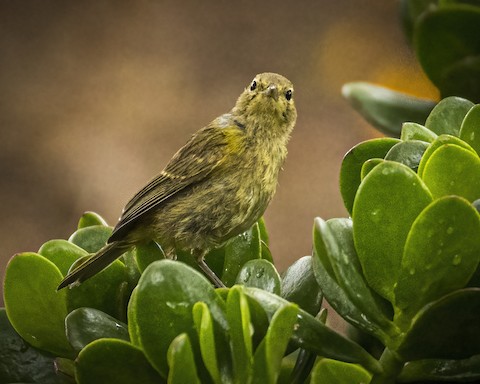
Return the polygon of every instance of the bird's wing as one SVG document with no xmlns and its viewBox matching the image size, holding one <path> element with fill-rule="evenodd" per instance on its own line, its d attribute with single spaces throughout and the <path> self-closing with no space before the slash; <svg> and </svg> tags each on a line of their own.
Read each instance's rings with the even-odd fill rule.
<svg viewBox="0 0 480 384">
<path fill-rule="evenodd" d="M 202 180 L 221 164 L 225 157 L 225 148 L 227 144 L 228 130 L 221 130 L 207 127 L 195 134 L 189 142 L 176 153 L 162 172 L 152 180 L 128 202 L 108 242 L 121 240 L 136 221 L 185 188 Z"/>
</svg>

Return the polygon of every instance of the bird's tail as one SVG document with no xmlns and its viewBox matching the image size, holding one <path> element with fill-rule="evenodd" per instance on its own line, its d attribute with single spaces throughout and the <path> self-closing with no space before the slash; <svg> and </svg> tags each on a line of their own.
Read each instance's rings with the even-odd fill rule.
<svg viewBox="0 0 480 384">
<path fill-rule="evenodd" d="M 125 242 L 118 241 L 109 243 L 68 274 L 61 282 L 56 290 L 59 290 L 71 284 L 77 285 L 88 279 L 104 269 L 116 259 L 129 250 L 133 246 L 130 244 L 126 244 Z"/>
</svg>

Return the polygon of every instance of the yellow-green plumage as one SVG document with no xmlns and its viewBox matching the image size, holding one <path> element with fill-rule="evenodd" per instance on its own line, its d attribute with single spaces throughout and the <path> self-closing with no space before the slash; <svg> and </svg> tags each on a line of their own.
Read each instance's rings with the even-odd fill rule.
<svg viewBox="0 0 480 384">
<path fill-rule="evenodd" d="M 289 80 L 282 76 L 272 73 L 263 73 L 258 75 L 239 97 L 234 108 L 194 134 L 187 144 L 178 151 L 160 174 L 151 181 L 128 202 L 106 246 L 85 263 L 74 270 L 63 280 L 59 287 L 81 282 L 97 273 L 135 244 L 152 240 L 157 241 L 171 258 L 175 256 L 175 249 L 190 250 L 195 254 L 200 266 L 216 285 L 222 284 L 203 263 L 203 257 L 208 251 L 221 245 L 234 236 L 250 228 L 262 215 L 275 192 L 279 172 L 287 154 L 287 143 L 296 120 L 296 111 L 292 95 L 293 87 Z"/>
</svg>

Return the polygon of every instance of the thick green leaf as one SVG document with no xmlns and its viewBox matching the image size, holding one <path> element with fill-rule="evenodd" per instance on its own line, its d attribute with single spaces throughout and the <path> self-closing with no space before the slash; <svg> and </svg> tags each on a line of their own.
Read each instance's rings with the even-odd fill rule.
<svg viewBox="0 0 480 384">
<path fill-rule="evenodd" d="M 70 236 L 69 241 L 84 249 L 89 253 L 95 253 L 105 245 L 112 232 L 112 228 L 102 225 L 95 225 L 78 229 Z"/>
<path fill-rule="evenodd" d="M 43 244 L 40 248 L 38 252 L 41 255 L 45 257 L 52 262 L 58 267 L 61 272 L 63 276 L 65 276 L 73 263 L 80 258 L 88 255 L 88 252 L 74 244 L 68 241 L 59 239 L 60 240 L 51 240 Z"/>
<path fill-rule="evenodd" d="M 230 328 L 230 336 L 231 354 L 233 362 L 233 382 L 239 384 L 248 383 L 251 378 L 253 367 L 253 352 L 252 341 L 250 332 L 251 322 L 249 306 L 245 295 L 239 286 L 234 286 L 229 291 L 226 304 L 226 312 L 228 321 Z"/>
<path fill-rule="evenodd" d="M 225 260 L 223 268 L 222 280 L 228 288 L 229 287 L 235 284 L 239 272 L 247 261 L 255 259 L 259 259 L 262 257 L 261 236 L 259 225 L 255 224 L 249 230 L 235 237 L 228 241 L 224 248 L 225 254 Z"/>
<path fill-rule="evenodd" d="M 236 283 L 247 286 L 260 288 L 275 294 L 280 295 L 281 287 L 281 281 L 280 276 L 272 263 L 263 259 L 253 259 L 244 264 L 237 277 Z"/>
<path fill-rule="evenodd" d="M 412 223 L 418 215 L 432 200 L 430 193 L 424 184 L 412 170 L 405 165 L 395 162 L 386 161 L 377 166 L 365 177 L 358 191 L 353 210 L 353 229 L 355 245 L 368 285 L 378 293 L 393 302 L 393 289 L 397 280 L 405 242 Z"/>
<path fill-rule="evenodd" d="M 463 359 L 480 354 L 480 334 L 479 330 L 480 318 L 480 288 L 467 288 L 452 293 L 425 307 L 414 320 L 411 328 L 397 351 L 405 360 L 434 359 Z"/>
<path fill-rule="evenodd" d="M 370 382 L 371 378 L 371 374 L 359 365 L 346 363 L 329 359 L 321 359 L 315 366 L 313 370 L 310 383 L 313 384 L 366 384 Z"/>
<path fill-rule="evenodd" d="M 386 154 L 399 140 L 390 138 L 380 138 L 366 141 L 358 144 L 351 149 L 345 156 L 342 163 L 340 173 L 340 188 L 344 204 L 349 213 L 351 213 L 353 208 L 354 199 L 361 181 L 361 170 L 364 163 L 366 161 L 373 158 L 384 158 Z"/>
<path fill-rule="evenodd" d="M 65 378 L 56 375 L 54 364 L 54 356 L 46 352 L 41 351 L 31 346 L 17 334 L 7 318 L 6 310 L 0 307 L 0 383 L 17 383 L 21 382 L 30 383 L 55 384 L 65 384 L 69 382 Z"/>
<path fill-rule="evenodd" d="M 378 165 L 385 161 L 384 159 L 378 158 L 373 158 L 364 162 L 361 169 L 361 180 L 362 180 L 367 176 L 370 171 Z"/>
<path fill-rule="evenodd" d="M 425 166 L 430 158 L 436 150 L 443 146 L 447 144 L 452 145 L 456 145 L 475 153 L 474 149 L 471 147 L 464 141 L 454 136 L 444 134 L 437 137 L 431 144 L 424 153 L 420 162 L 419 167 L 417 173 L 421 179 L 423 177 L 423 173 Z"/>
<path fill-rule="evenodd" d="M 166 257 L 162 249 L 154 240 L 150 242 L 136 245 L 135 250 L 135 258 L 139 269 L 142 273 L 152 262 L 159 260 L 167 258 Z"/>
<path fill-rule="evenodd" d="M 402 125 L 402 129 L 400 138 L 404 141 L 413 140 L 419 140 L 425 142 L 432 142 L 439 136 L 427 128 L 422 125 L 415 123 L 407 122 Z"/>
<path fill-rule="evenodd" d="M 442 382 L 446 381 L 459 382 L 467 382 L 471 383 L 480 381 L 480 355 L 476 355 L 470 358 L 461 360 L 445 360 L 433 359 L 414 361 L 407 364 L 406 365 L 398 378 L 400 382 L 416 382 L 422 380 L 433 382 Z"/>
<path fill-rule="evenodd" d="M 359 321 L 368 322 L 371 328 L 376 330 L 374 334 L 381 338 L 386 344 L 389 338 L 385 335 L 395 336 L 396 332 L 395 328 L 389 318 L 390 316 L 388 309 L 382 299 L 368 287 L 362 272 L 362 268 L 358 259 L 355 249 L 352 230 L 352 221 L 349 219 L 332 219 L 326 222 L 319 218 L 315 219 L 314 234 L 314 246 L 318 253 L 324 252 L 321 248 L 322 243 L 325 245 L 326 255 L 332 267 L 336 280 L 356 308 L 361 312 Z"/>
<path fill-rule="evenodd" d="M 81 351 L 76 361 L 76 379 L 79 384 L 103 384 L 107 383 L 124 384 L 130 384 L 134 383 L 143 384 L 157 384 L 165 382 L 151 366 L 143 354 L 142 351 L 126 341 L 117 339 L 100 339 L 91 343 Z"/>
<path fill-rule="evenodd" d="M 79 220 L 77 229 L 78 228 L 79 229 L 87 227 L 100 225 L 103 226 L 108 226 L 108 225 L 104 218 L 103 218 L 98 214 L 94 212 L 88 211 L 83 214 Z"/>
<path fill-rule="evenodd" d="M 458 136 L 460 131 L 461 125 L 464 118 L 468 111 L 473 107 L 473 103 L 463 98 L 451 96 L 453 97 L 448 97 L 442 100 L 437 104 L 428 117 L 425 124 L 426 128 L 432 131 L 438 135 L 447 134 L 454 136 Z"/>
<path fill-rule="evenodd" d="M 479 262 L 480 252 L 480 216 L 472 206 L 464 199 L 457 196 L 448 196 L 432 202 L 417 218 L 413 224 L 408 236 L 401 265 L 401 269 L 395 291 L 396 321 L 408 324 L 413 317 L 424 305 L 435 300 L 456 289 L 462 288 L 467 284 L 474 272 Z"/>
<path fill-rule="evenodd" d="M 222 383 L 220 369 L 217 358 L 218 354 L 212 317 L 207 305 L 203 302 L 196 302 L 193 307 L 193 318 L 200 344 L 200 350 L 203 361 L 214 383 Z"/>
<path fill-rule="evenodd" d="M 320 287 L 315 278 L 312 265 L 312 256 L 304 256 L 295 262 L 283 273 L 282 277 L 281 296 L 288 301 L 296 303 L 304 310 L 314 316 L 320 311 L 322 300 L 322 295 Z"/>
<path fill-rule="evenodd" d="M 39 254 L 33 253 L 22 253 L 14 256 L 9 262 L 6 269 L 4 284 L 4 298 L 8 316 L 15 330 L 30 344 L 40 349 L 48 351 L 58 356 L 73 357 L 73 351 L 65 336 L 64 325 L 64 320 L 67 314 L 66 299 L 65 301 L 66 292 L 55 290 L 63 276 L 57 267 L 51 262 Z"/>
<path fill-rule="evenodd" d="M 357 363 L 361 364 L 369 370 L 373 372 L 381 370 L 377 360 L 357 344 L 345 338 L 332 330 L 324 324 L 300 308 L 297 317 L 297 321 L 293 331 L 292 338 L 293 343 L 297 346 L 316 353 L 319 355 L 347 362 Z M 290 303 L 280 297 L 265 291 L 255 288 L 244 287 L 244 291 L 249 299 L 251 299 L 260 304 L 270 318 L 270 320 L 278 309 Z"/>
<path fill-rule="evenodd" d="M 225 303 L 217 294 L 210 283 L 203 275 L 182 263 L 169 260 L 160 260 L 149 265 L 142 275 L 136 288 L 133 308 L 129 312 L 129 328 L 133 329 L 136 336 L 131 338 L 141 346 L 150 362 L 165 377 L 168 371 L 167 358 L 167 351 L 174 338 L 181 333 L 185 332 L 190 335 L 192 343 L 196 341 L 196 336 L 193 325 L 192 308 L 196 302 L 202 301 L 208 305 L 215 327 L 225 331 L 228 327 L 224 312 Z"/>
<path fill-rule="evenodd" d="M 480 101 L 480 40 L 478 36 L 478 25 L 480 25 L 480 11 L 478 7 L 457 4 L 449 6 L 444 6 L 425 14 L 419 21 L 416 27 L 414 43 L 417 56 L 426 74 L 440 90 L 442 97 L 454 95 L 465 97 L 476 102 Z"/>
<path fill-rule="evenodd" d="M 416 140 L 411 140 L 407 141 L 403 141 L 393 146 L 385 156 L 385 160 L 395 161 L 403 164 L 415 171 L 417 170 L 421 159 L 423 154 L 429 145 L 427 142 Z"/>
<path fill-rule="evenodd" d="M 477 104 L 469 110 L 464 119 L 462 123 L 459 136 L 463 140 L 469 144 L 474 148 L 478 155 L 480 152 L 480 104 Z"/>
<path fill-rule="evenodd" d="M 199 384 L 201 383 L 197 373 L 192 345 L 187 334 L 186 333 L 182 333 L 173 340 L 168 350 L 168 364 L 170 368 L 168 379 L 168 384 Z"/>
<path fill-rule="evenodd" d="M 359 113 L 369 122 L 380 131 L 389 135 L 399 137 L 401 129 L 402 123 L 406 121 L 411 121 L 423 124 L 431 111 L 435 105 L 435 102 L 423 99 L 392 90 L 384 87 L 364 82 L 356 82 L 345 84 L 342 89 L 342 94 Z"/>
<path fill-rule="evenodd" d="M 125 318 L 126 298 L 128 292 L 123 285 L 128 285 L 127 280 L 127 270 L 124 264 L 118 260 L 116 260 L 103 270 L 78 286 L 65 290 L 68 310 L 70 312 L 77 308 L 86 307 L 95 308 L 104 312 L 114 317 L 122 320 Z"/>
<path fill-rule="evenodd" d="M 317 282 L 320 286 L 324 296 L 334 310 L 350 323 L 370 334 L 375 335 L 382 340 L 387 340 L 388 338 L 384 331 L 377 325 L 364 316 L 362 312 L 358 309 L 336 281 L 327 271 L 317 252 L 326 252 L 324 246 L 319 246 L 317 242 L 313 250 L 312 265 Z"/>
<path fill-rule="evenodd" d="M 428 187 L 435 199 L 447 195 L 456 195 L 461 196 L 472 202 L 480 197 L 480 159 L 477 154 L 455 145 L 443 145 L 434 152 L 430 157 L 424 168 L 422 179 Z"/>
<path fill-rule="evenodd" d="M 275 384 L 280 373 L 282 360 L 295 327 L 299 309 L 297 305 L 289 303 L 279 308 L 272 317 L 270 323 L 266 336 L 255 352 L 254 358 L 252 383 L 265 384 Z"/>
<path fill-rule="evenodd" d="M 114 338 L 129 341 L 129 337 L 127 325 L 103 312 L 93 308 L 80 308 L 69 313 L 65 320 L 65 325 L 67 337 L 74 350 L 79 351 L 93 341 L 102 338 Z"/>
</svg>

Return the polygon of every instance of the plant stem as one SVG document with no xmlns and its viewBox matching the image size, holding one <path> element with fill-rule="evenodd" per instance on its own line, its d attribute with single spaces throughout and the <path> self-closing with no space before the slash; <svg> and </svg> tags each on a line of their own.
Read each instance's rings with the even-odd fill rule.
<svg viewBox="0 0 480 384">
<path fill-rule="evenodd" d="M 383 372 L 379 374 L 374 374 L 370 383 L 371 384 L 395 384 L 395 380 L 401 371 L 404 365 L 404 363 L 395 353 L 391 351 L 386 347 L 379 361 L 383 368 Z"/>
</svg>

